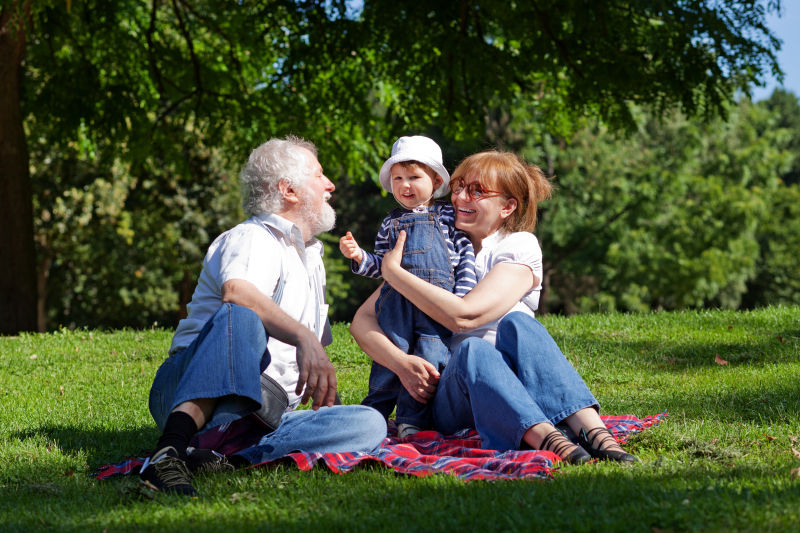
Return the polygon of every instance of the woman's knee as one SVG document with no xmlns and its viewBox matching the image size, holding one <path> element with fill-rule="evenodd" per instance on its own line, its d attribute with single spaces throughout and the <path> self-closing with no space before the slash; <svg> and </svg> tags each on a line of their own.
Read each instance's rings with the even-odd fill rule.
<svg viewBox="0 0 800 533">
<path fill-rule="evenodd" d="M 492 365 L 502 359 L 502 355 L 498 352 L 492 344 L 481 338 L 468 338 L 460 344 L 448 363 L 448 367 L 454 366 L 463 373 L 464 372 L 472 374 L 484 367 Z"/>
<path fill-rule="evenodd" d="M 503 353 L 513 361 L 517 361 L 524 354 L 528 356 L 550 354 L 561 355 L 560 350 L 552 337 L 545 327 L 536 319 L 522 312 L 513 312 L 502 319 L 498 325 L 496 340 L 496 348 Z"/>
<path fill-rule="evenodd" d="M 524 340 L 532 334 L 541 332 L 545 328 L 535 318 L 525 313 L 519 311 L 515 311 L 508 314 L 499 321 L 497 331 L 497 336 L 515 340 L 520 339 Z"/>
</svg>

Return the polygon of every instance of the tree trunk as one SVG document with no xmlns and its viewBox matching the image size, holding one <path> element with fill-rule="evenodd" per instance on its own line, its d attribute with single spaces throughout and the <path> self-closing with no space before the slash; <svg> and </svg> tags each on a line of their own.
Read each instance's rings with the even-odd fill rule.
<svg viewBox="0 0 800 533">
<path fill-rule="evenodd" d="M 0 334 L 15 334 L 21 331 L 32 331 L 37 329 L 37 300 L 32 202 L 32 191 L 29 174 L 28 153 L 23 125 L 20 97 L 21 63 L 24 56 L 26 41 L 25 26 L 30 8 L 29 0 L 20 3 L 12 2 L 0 9 Z"/>
</svg>

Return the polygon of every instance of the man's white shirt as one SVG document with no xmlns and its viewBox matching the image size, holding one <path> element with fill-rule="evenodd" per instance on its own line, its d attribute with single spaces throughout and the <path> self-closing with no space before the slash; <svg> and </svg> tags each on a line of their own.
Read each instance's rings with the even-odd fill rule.
<svg viewBox="0 0 800 533">
<path fill-rule="evenodd" d="M 218 236 L 208 249 L 191 303 L 187 305 L 188 316 L 178 324 L 170 350 L 170 354 L 188 346 L 222 304 L 222 287 L 225 282 L 236 279 L 248 281 L 267 297 L 275 300 L 276 292 L 282 285 L 282 298 L 277 302 L 283 311 L 315 333 L 325 346 L 332 341 L 327 315 L 328 307 L 325 303 L 325 289 L 326 277 L 322 258 L 323 244 L 315 238 L 307 243 L 303 242 L 301 231 L 295 224 L 277 215 L 264 214 L 252 217 Z M 289 409 L 294 409 L 299 403 L 301 396 L 294 393 L 299 375 L 295 347 L 270 337 L 267 346 L 272 360 L 265 373 L 280 383 L 289 396 Z"/>
</svg>

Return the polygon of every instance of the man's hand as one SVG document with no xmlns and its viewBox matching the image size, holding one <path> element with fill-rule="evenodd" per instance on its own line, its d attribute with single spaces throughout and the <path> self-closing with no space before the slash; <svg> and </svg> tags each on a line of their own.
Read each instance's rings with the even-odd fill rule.
<svg viewBox="0 0 800 533">
<path fill-rule="evenodd" d="M 348 231 L 345 236 L 341 237 L 339 243 L 340 250 L 345 257 L 354 261 L 359 264 L 360 264 L 363 258 L 361 250 L 357 242 L 352 235 L 352 233 Z"/>
<path fill-rule="evenodd" d="M 312 409 L 334 405 L 337 384 L 334 369 L 322 345 L 312 331 L 288 315 L 271 299 L 263 294 L 250 282 L 238 278 L 224 283 L 222 289 L 222 301 L 250 308 L 260 317 L 268 335 L 296 347 L 296 359 L 299 371 L 299 377 L 296 387 L 296 394 L 303 394 L 301 402 L 306 403 L 309 397 L 313 398 Z"/>
<path fill-rule="evenodd" d="M 440 375 L 436 368 L 430 363 L 420 357 L 413 355 L 408 355 L 398 370 L 398 375 L 404 388 L 408 391 L 412 398 L 421 403 L 427 403 L 435 394 Z"/>
<path fill-rule="evenodd" d="M 296 356 L 299 369 L 299 377 L 295 391 L 298 395 L 302 393 L 301 403 L 305 404 L 309 399 L 313 398 L 312 409 L 316 410 L 323 406 L 334 406 L 337 384 L 334 368 L 325 350 L 316 337 L 312 334 L 302 338 L 296 347 Z M 305 392 L 302 391 L 305 385 Z"/>
</svg>

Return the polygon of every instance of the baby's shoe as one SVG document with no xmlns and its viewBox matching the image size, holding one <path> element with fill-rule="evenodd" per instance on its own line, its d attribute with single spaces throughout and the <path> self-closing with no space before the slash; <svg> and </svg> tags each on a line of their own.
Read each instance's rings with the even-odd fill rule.
<svg viewBox="0 0 800 533">
<path fill-rule="evenodd" d="M 401 423 L 397 425 L 397 438 L 404 438 L 415 434 L 422 430 L 413 424 Z"/>
</svg>

